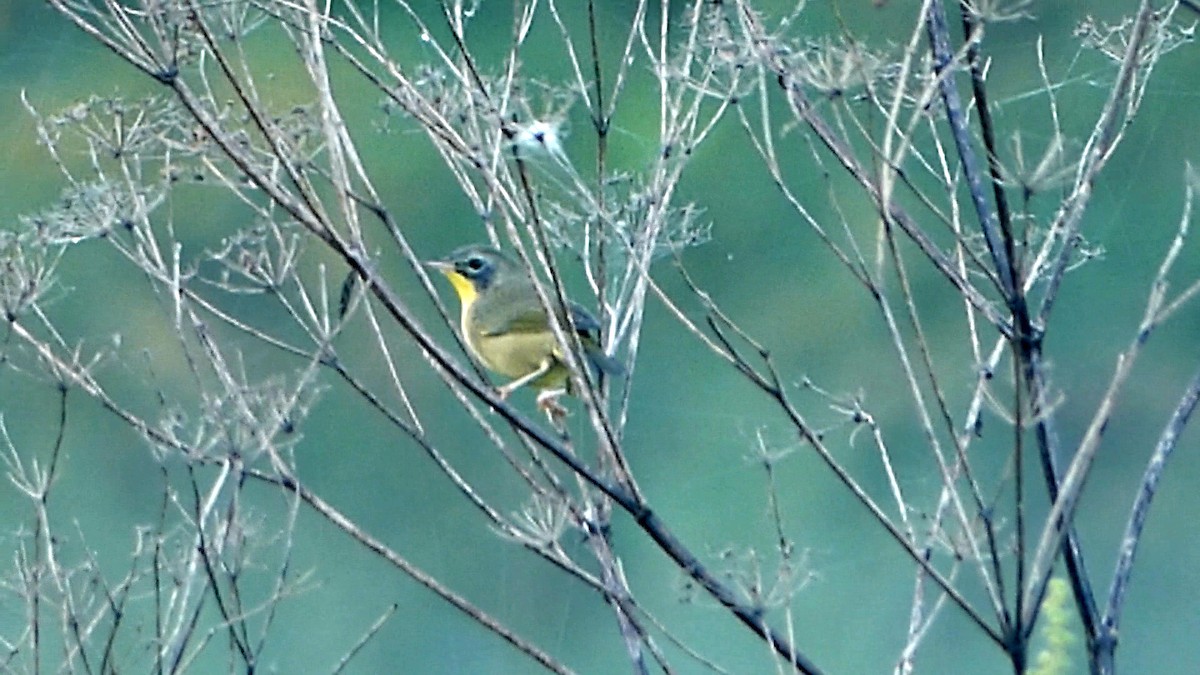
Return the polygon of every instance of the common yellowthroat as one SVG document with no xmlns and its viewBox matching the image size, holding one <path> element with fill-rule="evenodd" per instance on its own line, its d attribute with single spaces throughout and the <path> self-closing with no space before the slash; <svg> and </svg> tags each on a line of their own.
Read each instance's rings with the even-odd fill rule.
<svg viewBox="0 0 1200 675">
<path fill-rule="evenodd" d="M 559 394 L 570 391 L 570 379 L 561 348 L 554 336 L 546 311 L 526 270 L 496 249 L 486 245 L 468 245 L 455 250 L 443 259 L 426 263 L 444 274 L 457 292 L 461 305 L 461 329 L 472 355 L 489 370 L 513 379 L 497 389 L 502 399 L 519 387 L 528 384 L 539 390 L 538 406 L 553 412 L 561 410 L 553 401 Z M 598 341 L 600 324 L 589 312 L 576 303 L 569 301 L 567 305 L 587 360 L 592 366 L 609 374 L 619 376 L 624 372 L 621 364 L 604 353 Z"/>
</svg>

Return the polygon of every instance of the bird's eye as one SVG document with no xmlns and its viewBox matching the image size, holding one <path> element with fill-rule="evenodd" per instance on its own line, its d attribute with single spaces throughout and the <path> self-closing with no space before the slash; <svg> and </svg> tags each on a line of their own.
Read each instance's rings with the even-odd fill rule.
<svg viewBox="0 0 1200 675">
<path fill-rule="evenodd" d="M 483 268 L 485 264 L 484 260 L 479 257 L 475 256 L 470 258 L 466 262 L 466 264 L 469 269 L 477 271 Z"/>
</svg>

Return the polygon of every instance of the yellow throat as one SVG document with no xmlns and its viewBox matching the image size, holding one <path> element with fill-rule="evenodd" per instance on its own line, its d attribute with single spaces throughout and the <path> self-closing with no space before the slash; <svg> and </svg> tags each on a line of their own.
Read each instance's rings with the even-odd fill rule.
<svg viewBox="0 0 1200 675">
<path fill-rule="evenodd" d="M 478 293 L 473 282 L 461 274 L 453 270 L 446 270 L 444 273 L 451 283 L 457 293 L 464 312 L 476 300 Z"/>
</svg>

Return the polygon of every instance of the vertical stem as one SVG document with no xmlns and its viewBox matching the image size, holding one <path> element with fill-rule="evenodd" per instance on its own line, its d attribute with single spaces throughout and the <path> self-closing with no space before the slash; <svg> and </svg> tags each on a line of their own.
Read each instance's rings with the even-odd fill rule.
<svg viewBox="0 0 1200 675">
<path fill-rule="evenodd" d="M 595 0 L 588 0 L 588 23 L 590 48 L 593 67 L 593 83 L 595 102 L 592 120 L 596 135 L 596 188 L 597 220 L 604 218 L 606 210 L 606 193 L 605 189 L 607 154 L 607 139 L 611 121 L 605 106 L 602 71 L 595 13 Z M 597 262 L 598 305 L 601 326 L 607 325 L 608 317 L 605 244 L 604 229 L 601 223 L 597 222 L 596 242 Z"/>
<path fill-rule="evenodd" d="M 1021 638 L 1024 634 L 1022 623 L 1025 580 L 1025 549 L 1024 468 L 1024 434 L 1023 393 L 1022 374 L 1025 370 L 1017 349 L 1014 345 L 1013 354 L 1014 399 L 1015 406 L 1014 417 L 1014 501 L 1016 541 L 1015 562 L 1014 608 L 1009 647 L 1015 666 L 1018 660 L 1023 666 L 1027 649 L 1027 641 Z M 1017 673 L 1024 672 L 1022 667 Z"/>
</svg>

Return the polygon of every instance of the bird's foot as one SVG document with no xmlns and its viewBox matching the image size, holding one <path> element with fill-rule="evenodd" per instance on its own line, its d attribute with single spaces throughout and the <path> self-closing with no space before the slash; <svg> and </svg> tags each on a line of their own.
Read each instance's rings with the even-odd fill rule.
<svg viewBox="0 0 1200 675">
<path fill-rule="evenodd" d="M 539 393 L 536 400 L 538 408 L 545 412 L 550 418 L 552 422 L 558 423 L 565 419 L 568 414 L 567 409 L 558 402 L 559 397 L 566 393 L 564 389 L 553 389 L 549 390 L 545 390 Z"/>
</svg>

